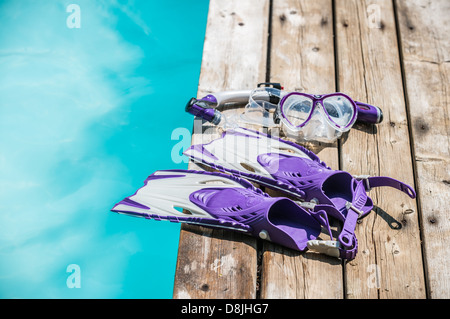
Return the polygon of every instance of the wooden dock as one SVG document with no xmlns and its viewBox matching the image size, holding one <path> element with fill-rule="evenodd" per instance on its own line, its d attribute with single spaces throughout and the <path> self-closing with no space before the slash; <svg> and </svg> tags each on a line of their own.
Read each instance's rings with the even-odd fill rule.
<svg viewBox="0 0 450 319">
<path fill-rule="evenodd" d="M 281 82 L 285 90 L 312 93 L 344 92 L 357 100 L 379 106 L 384 112 L 384 122 L 375 126 L 355 125 L 348 135 L 333 146 L 313 150 L 332 168 L 345 170 L 355 175 L 389 176 L 414 186 L 418 195 L 416 201 L 391 188 L 377 188 L 369 193 L 375 204 L 374 210 L 357 224 L 356 233 L 359 244 L 359 252 L 354 260 L 344 263 L 337 259 L 309 252 L 299 253 L 272 243 L 229 231 L 182 225 L 173 298 L 357 298 L 361 299 L 450 298 L 450 211 L 447 206 L 450 196 L 450 18 L 450 1 L 446 0 L 362 0 L 211 0 L 210 4 L 198 93 L 198 97 L 225 90 L 251 89 L 261 82 Z M 211 139 L 220 136 L 217 132 L 201 137 Z M 201 140 L 199 134 L 194 134 L 192 144 Z M 203 169 L 191 162 L 190 169 Z M 205 123 L 202 129 L 215 129 Z"/>
</svg>

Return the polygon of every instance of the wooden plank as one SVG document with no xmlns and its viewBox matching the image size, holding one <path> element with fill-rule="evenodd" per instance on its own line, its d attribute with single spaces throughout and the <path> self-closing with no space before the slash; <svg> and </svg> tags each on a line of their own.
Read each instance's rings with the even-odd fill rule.
<svg viewBox="0 0 450 319">
<path fill-rule="evenodd" d="M 198 98 L 212 92 L 227 90 L 253 88 L 257 83 L 265 81 L 268 29 L 269 0 L 261 1 L 257 6 L 251 1 L 227 1 L 211 0 L 209 9 L 198 94 Z M 231 231 L 209 229 L 202 227 L 183 225 L 181 230 L 174 288 L 174 298 L 256 298 L 257 261 L 256 240 L 251 237 Z M 218 130 L 205 124 L 199 129 L 194 128 L 192 144 L 205 143 L 218 136 Z M 199 168 L 191 163 L 189 169 Z M 224 112 L 232 113 L 232 108 Z"/>
<path fill-rule="evenodd" d="M 450 42 L 449 38 L 450 30 L 449 16 L 450 12 L 450 4 L 449 0 L 431 1 L 397 1 L 397 12 L 400 34 L 407 100 L 416 165 L 417 185 L 420 196 L 421 223 L 423 230 L 423 238 L 428 284 L 429 298 L 450 299 L 450 273 L 448 269 L 448 262 L 450 258 L 450 252 L 448 241 L 450 234 L 450 220 L 447 207 L 450 196 L 450 104 Z"/>
<path fill-rule="evenodd" d="M 355 126 L 341 144 L 341 161 L 342 169 L 356 175 L 365 174 L 376 176 L 389 176 L 414 186 L 414 178 L 400 63 L 396 34 L 396 27 L 392 1 L 388 0 L 371 1 L 347 0 L 337 0 L 335 4 L 338 68 L 339 72 L 339 90 L 348 94 L 357 100 L 380 106 L 384 114 L 384 122 L 374 127 L 359 125 Z M 359 243 L 359 253 L 356 259 L 346 264 L 346 298 L 422 298 L 426 296 L 416 201 L 394 189 L 385 187 L 372 190 L 369 194 L 377 207 L 370 215 L 362 220 L 357 226 L 356 232 Z"/>
<path fill-rule="evenodd" d="M 306 0 L 299 1 L 295 0 L 287 1 L 273 0 L 271 40 L 270 67 L 271 81 L 282 83 L 286 90 L 293 90 L 311 93 L 327 93 L 335 91 L 332 7 L 331 0 L 310 1 Z M 264 241 L 262 262 L 261 293 L 261 298 L 343 298 L 342 271 L 341 261 L 335 258 L 309 252 L 301 254 Z M 334 169 L 338 169 L 338 158 L 337 145 L 327 146 L 316 144 L 309 144 L 308 148 L 312 149 L 324 161 Z M 282 195 L 272 192 L 271 195 Z"/>
</svg>

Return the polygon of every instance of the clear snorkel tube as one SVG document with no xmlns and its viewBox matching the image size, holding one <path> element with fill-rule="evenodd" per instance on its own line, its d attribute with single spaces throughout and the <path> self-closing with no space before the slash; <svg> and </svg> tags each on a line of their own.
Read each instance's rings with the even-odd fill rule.
<svg viewBox="0 0 450 319">
<path fill-rule="evenodd" d="M 243 123 L 259 125 L 265 127 L 279 126 L 273 122 L 273 116 L 281 97 L 284 93 L 279 83 L 259 83 L 257 90 L 249 90 L 227 91 L 210 94 L 200 99 L 191 98 L 187 104 L 185 110 L 189 113 L 215 125 L 224 128 L 234 128 L 239 126 L 239 122 Z M 239 117 L 230 117 L 216 109 L 227 104 L 246 105 L 243 114 Z M 273 87 L 260 87 L 263 85 L 270 85 Z"/>
<path fill-rule="evenodd" d="M 246 123 L 270 128 L 280 125 L 275 120 L 278 109 L 278 104 L 285 93 L 280 89 L 273 87 L 259 87 L 251 92 L 247 104 L 245 107 L 244 111 L 241 115 L 241 120 Z"/>
<path fill-rule="evenodd" d="M 190 99 L 185 108 L 186 112 L 203 119 L 217 126 L 225 129 L 232 128 L 236 128 L 240 125 L 237 122 L 235 117 L 228 117 L 217 109 L 219 107 L 229 103 L 236 104 L 244 104 L 248 102 L 248 98 L 251 91 L 249 90 L 241 90 L 237 91 L 226 91 L 208 95 L 200 99 L 192 98 Z"/>
</svg>

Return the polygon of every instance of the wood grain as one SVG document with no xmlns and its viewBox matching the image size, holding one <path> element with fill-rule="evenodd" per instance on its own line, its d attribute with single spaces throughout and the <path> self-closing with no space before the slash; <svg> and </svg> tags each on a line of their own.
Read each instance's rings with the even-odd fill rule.
<svg viewBox="0 0 450 319">
<path fill-rule="evenodd" d="M 396 35 L 396 27 L 392 1 L 384 0 L 374 1 L 338 0 L 335 6 L 338 66 L 339 74 L 339 90 L 348 94 L 357 100 L 379 106 L 384 113 L 384 122 L 375 126 L 359 125 L 353 128 L 347 138 L 341 142 L 341 161 L 342 169 L 356 175 L 367 174 L 374 176 L 389 176 L 414 186 L 413 162 L 411 152 L 399 54 Z M 346 265 L 346 284 L 347 298 L 426 298 L 417 207 L 416 201 L 395 189 L 385 187 L 372 190 L 369 194 L 377 208 L 357 226 L 356 233 L 359 243 L 359 255 Z"/>
<path fill-rule="evenodd" d="M 255 7 L 252 2 L 212 0 L 210 3 L 199 85 L 197 96 L 202 97 L 209 93 L 227 90 L 253 88 L 257 83 L 265 81 L 269 1 L 262 1 Z M 174 298 L 256 298 L 257 260 L 256 239 L 246 235 L 224 230 L 214 230 L 202 227 L 183 225 L 181 230 L 174 288 Z M 191 144 L 206 143 L 219 135 L 218 129 L 206 124 L 200 126 L 196 120 Z M 194 164 L 190 163 L 189 169 L 201 169 Z M 236 110 L 230 109 L 223 112 L 230 114 Z"/>
<path fill-rule="evenodd" d="M 317 94 L 341 91 L 360 101 L 379 106 L 384 112 L 384 121 L 377 125 L 356 124 L 339 142 L 332 145 L 316 143 L 304 144 L 334 169 L 342 169 L 355 175 L 390 176 L 415 187 L 418 194 L 417 201 L 392 188 L 373 189 L 369 194 L 375 205 L 374 210 L 357 224 L 356 231 L 360 250 L 354 260 L 343 265 L 340 260 L 311 252 L 301 253 L 235 232 L 183 225 L 181 232 L 173 298 L 333 298 L 377 299 L 450 298 L 449 248 L 445 241 L 450 235 L 450 218 L 445 208 L 450 197 L 450 95 L 450 19 L 450 2 L 446 0 L 316 0 L 266 0 L 257 2 L 211 0 L 210 4 L 198 92 L 197 97 L 223 90 L 252 88 L 267 78 L 274 82 L 281 82 L 285 89 Z M 218 136 L 220 132 L 217 128 L 195 120 L 192 144 L 205 143 Z M 230 108 L 223 111 L 230 115 L 243 110 Z M 205 169 L 190 162 L 189 169 Z M 272 197 L 283 194 L 265 189 Z"/>
<path fill-rule="evenodd" d="M 411 128 L 411 133 L 414 149 L 418 190 L 420 197 L 421 224 L 423 228 L 423 238 L 428 284 L 429 298 L 450 299 L 450 273 L 448 269 L 448 262 L 450 258 L 450 249 L 447 241 L 450 236 L 450 218 L 446 206 L 450 198 L 450 83 L 450 23 L 449 19 L 450 9 L 450 2 L 445 0 L 439 1 L 397 1 L 397 14 L 400 32 L 402 57 L 405 79 L 405 83 Z"/>
<path fill-rule="evenodd" d="M 310 93 L 329 93 L 335 91 L 332 5 L 330 0 L 310 1 L 281 1 L 273 0 L 270 63 L 270 80 L 276 82 L 281 82 L 286 91 L 300 91 Z M 341 261 L 335 258 L 310 252 L 300 253 L 269 243 L 265 242 L 263 251 L 261 293 L 261 298 L 342 298 L 343 294 Z M 338 169 L 338 153 L 336 144 L 332 145 L 309 144 L 308 147 L 330 166 Z M 282 195 L 271 191 L 271 195 Z"/>
</svg>

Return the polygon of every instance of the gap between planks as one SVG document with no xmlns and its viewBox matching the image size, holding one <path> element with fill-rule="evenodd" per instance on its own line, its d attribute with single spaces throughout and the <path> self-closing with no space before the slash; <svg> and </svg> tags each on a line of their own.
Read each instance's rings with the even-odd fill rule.
<svg viewBox="0 0 450 319">
<path fill-rule="evenodd" d="M 271 55 L 272 51 L 273 29 L 273 4 L 274 0 L 269 0 L 268 21 L 268 31 L 267 35 L 268 39 L 266 57 L 266 69 L 265 80 L 270 81 L 272 77 L 271 71 L 272 63 Z M 335 77 L 335 87 L 338 92 L 340 85 L 339 77 L 338 48 L 338 42 L 336 28 L 338 22 L 336 20 L 336 1 L 332 1 L 333 33 L 334 41 L 333 41 Z M 261 240 L 258 240 L 256 245 L 257 253 L 257 265 L 258 269 L 261 269 L 263 262 L 263 244 Z M 410 151 L 412 155 L 412 161 L 414 164 L 414 145 L 412 137 L 411 128 L 410 130 L 411 121 L 409 117 L 410 110 L 407 108 L 408 121 L 407 119 L 408 127 L 408 132 L 410 140 Z M 256 289 L 255 296 L 260 299 L 261 296 L 261 274 L 257 274 Z M 400 43 L 400 39 L 399 36 L 400 32 L 398 24 L 395 2 L 393 2 L 393 5 L 395 17 L 395 23 L 397 42 Z M 342 269 L 343 291 L 343 297 L 347 297 L 346 286 L 347 279 L 345 267 Z M 342 149 L 342 145 L 339 144 L 338 168 L 343 168 Z M 398 46 L 401 70 L 404 72 L 401 51 L 401 45 Z M 415 165 L 413 165 L 414 173 L 415 177 L 413 182 L 416 183 L 417 175 Z M 402 84 L 405 88 L 405 75 L 402 73 Z M 403 97 L 407 102 L 406 94 L 406 90 L 404 93 Z M 380 293 L 378 291 L 378 298 L 380 297 Z"/>
</svg>

